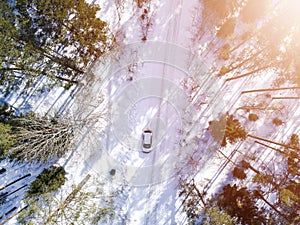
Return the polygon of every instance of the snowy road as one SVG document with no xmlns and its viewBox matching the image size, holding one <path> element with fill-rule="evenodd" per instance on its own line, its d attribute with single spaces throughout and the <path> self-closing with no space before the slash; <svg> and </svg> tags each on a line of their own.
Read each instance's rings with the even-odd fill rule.
<svg viewBox="0 0 300 225">
<path fill-rule="evenodd" d="M 188 138 L 183 130 L 188 127 L 187 122 L 192 123 L 193 106 L 190 102 L 189 95 L 183 84 L 191 75 L 191 56 L 189 51 L 193 8 L 197 6 L 198 0 L 183 4 L 181 0 L 169 1 L 150 1 L 141 8 L 136 8 L 136 16 L 127 21 L 122 27 L 126 37 L 125 43 L 131 43 L 114 52 L 94 65 L 92 71 L 96 79 L 88 83 L 90 87 L 83 96 L 82 103 L 86 99 L 90 99 L 89 106 L 84 105 L 87 117 L 97 117 L 97 113 L 105 111 L 105 118 L 106 124 L 103 129 L 97 129 L 102 120 L 98 122 L 89 129 L 88 137 L 82 144 L 81 148 L 90 149 L 89 153 L 84 155 L 85 159 L 89 166 L 102 175 L 108 174 L 111 169 L 116 169 L 115 182 L 125 182 L 132 187 L 123 209 L 127 219 L 126 224 L 175 224 L 177 185 L 176 175 L 196 146 L 182 147 L 182 140 Z M 148 154 L 142 152 L 142 141 L 141 137 L 143 129 L 151 129 L 153 133 L 153 150 Z M 139 13 L 143 14 L 146 10 L 152 27 L 144 27 Z M 147 41 L 141 43 L 139 38 L 147 32 Z M 192 131 L 196 136 L 199 131 L 199 127 L 193 127 Z M 102 104 L 97 104 L 97 96 L 102 96 Z M 92 147 L 91 140 L 95 141 Z"/>
</svg>

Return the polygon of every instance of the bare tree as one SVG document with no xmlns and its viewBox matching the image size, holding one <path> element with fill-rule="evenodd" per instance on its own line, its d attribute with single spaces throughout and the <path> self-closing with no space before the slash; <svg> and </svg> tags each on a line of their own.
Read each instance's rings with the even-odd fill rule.
<svg viewBox="0 0 300 225">
<path fill-rule="evenodd" d="M 71 147 L 73 142 L 72 141 L 74 134 L 74 130 L 77 125 L 76 125 L 70 121 L 65 120 L 61 118 L 56 118 L 52 119 L 43 117 L 39 117 L 33 114 L 29 114 L 25 116 L 13 119 L 12 126 L 13 137 L 15 138 L 15 144 L 9 149 L 7 153 L 12 157 L 21 160 L 25 160 L 32 161 L 36 160 L 41 161 L 46 161 L 53 157 L 57 156 L 61 156 L 68 151 Z"/>
</svg>

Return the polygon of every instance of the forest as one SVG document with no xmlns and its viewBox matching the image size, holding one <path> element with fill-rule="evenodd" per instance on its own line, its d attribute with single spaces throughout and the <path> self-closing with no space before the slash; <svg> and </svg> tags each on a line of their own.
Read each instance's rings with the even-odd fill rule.
<svg viewBox="0 0 300 225">
<path fill-rule="evenodd" d="M 83 109 L 94 102 L 82 95 L 76 103 L 77 96 L 90 90 L 92 82 L 106 82 L 93 71 L 95 65 L 116 49 L 121 53 L 129 41 L 145 43 L 159 39 L 155 37 L 156 31 L 163 32 L 158 24 L 160 1 L 142 0 L 113 0 L 109 6 L 101 4 L 115 13 L 110 22 L 105 15 L 109 10 L 103 11 L 99 4 L 83 0 L 2 0 L 0 4 L 0 205 L 0 225 L 15 221 L 19 224 L 125 224 L 130 208 L 124 211 L 125 203 L 134 192 L 128 181 L 113 185 L 115 177 L 119 175 L 119 171 L 113 167 L 103 180 L 84 171 L 92 166 L 82 166 L 79 162 L 80 154 L 70 167 L 66 166 L 76 150 L 87 151 L 91 145 L 83 137 L 89 132 L 100 132 L 93 124 L 109 116 L 110 105 L 105 103 L 105 94 L 114 89 L 113 85 L 98 98 L 105 111 L 98 118 L 93 114 Z M 192 137 L 186 127 L 182 127 L 182 138 L 187 146 L 196 146 L 182 170 L 176 172 L 174 191 L 176 198 L 171 209 L 186 219 L 175 224 L 278 225 L 300 224 L 300 218 L 300 75 L 300 18 L 295 1 L 249 0 L 194 0 L 196 7 L 190 9 L 194 24 L 186 24 L 190 36 L 188 40 L 193 56 L 205 63 L 210 76 L 217 80 L 220 86 L 217 95 L 222 96 L 226 110 L 216 118 L 208 118 L 204 122 L 216 146 L 210 148 L 199 133 Z M 32 107 L 10 104 L 22 98 L 28 104 L 30 98 L 37 106 L 40 100 L 58 90 L 67 93 L 69 101 L 53 113 L 40 112 Z M 202 78 L 196 74 L 182 79 L 190 82 L 187 88 L 191 104 L 199 107 L 197 100 L 203 93 Z M 135 74 L 140 62 L 126 66 L 126 72 L 131 76 L 125 82 L 132 82 L 139 77 Z M 202 126 L 201 117 L 201 108 L 189 121 L 198 127 Z M 70 105 L 80 104 L 84 100 L 86 105 L 78 106 L 81 111 L 75 115 L 66 109 Z M 204 162 L 203 149 L 211 151 L 212 157 L 208 166 Z M 78 178 L 71 170 L 79 165 L 85 168 Z M 122 22 L 124 18 L 130 18 L 133 28 Z M 216 129 L 223 134 L 221 138 L 213 135 Z M 14 167 L 24 172 L 13 174 Z M 167 1 L 166 6 L 174 6 L 174 2 Z M 119 75 L 115 82 L 122 86 Z M 224 120 L 224 129 L 217 126 Z M 216 169 L 210 175 L 208 168 Z M 170 41 L 168 34 L 166 39 L 160 41 Z M 113 28 L 112 21 L 117 21 Z M 180 1 L 183 9 L 185 3 Z M 197 143 L 203 143 L 200 148 Z"/>
</svg>

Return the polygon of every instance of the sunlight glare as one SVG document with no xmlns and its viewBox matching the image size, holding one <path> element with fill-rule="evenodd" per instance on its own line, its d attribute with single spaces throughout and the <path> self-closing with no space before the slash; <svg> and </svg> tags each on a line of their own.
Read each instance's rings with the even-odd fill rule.
<svg viewBox="0 0 300 225">
<path fill-rule="evenodd" d="M 296 23 L 298 26 L 300 22 L 300 15 L 299 11 L 300 7 L 300 1 L 298 0 L 284 0 L 280 1 L 280 6 L 282 18 L 287 24 Z"/>
</svg>

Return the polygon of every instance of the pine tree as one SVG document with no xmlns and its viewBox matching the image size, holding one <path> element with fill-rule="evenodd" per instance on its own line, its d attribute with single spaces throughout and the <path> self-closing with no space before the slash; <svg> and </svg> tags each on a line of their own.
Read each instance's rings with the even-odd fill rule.
<svg viewBox="0 0 300 225">
<path fill-rule="evenodd" d="M 294 177 L 300 176 L 300 143 L 299 136 L 296 134 L 292 134 L 289 141 L 288 146 L 289 146 L 295 149 L 298 149 L 298 151 L 289 151 L 287 148 L 288 154 L 284 156 L 287 156 L 287 163 L 288 167 L 287 172 Z"/>
<path fill-rule="evenodd" d="M 240 140 L 245 140 L 247 135 L 247 133 L 245 129 L 243 128 L 241 124 L 233 115 L 227 114 L 226 117 L 226 124 L 223 141 L 222 146 L 226 146 L 227 145 L 227 141 L 231 144 L 233 144 Z"/>
<path fill-rule="evenodd" d="M 231 18 L 229 19 L 221 26 L 219 31 L 217 33 L 217 37 L 220 37 L 225 39 L 232 35 L 234 32 L 236 22 L 236 18 Z"/>
<path fill-rule="evenodd" d="M 245 187 L 241 188 L 238 188 L 237 185 L 227 185 L 223 188 L 223 192 L 217 196 L 217 203 L 220 208 L 226 211 L 229 215 L 233 217 L 237 217 L 239 221 L 243 224 L 250 224 L 255 225 L 255 224 L 259 225 L 264 223 L 265 219 L 263 215 L 259 211 L 256 205 L 253 197 L 249 191 Z"/>
<path fill-rule="evenodd" d="M 6 150 L 11 148 L 15 144 L 15 140 L 14 135 L 13 135 L 11 130 L 11 126 L 7 124 L 4 124 L 0 123 L 0 159 L 4 157 L 4 154 Z"/>
<path fill-rule="evenodd" d="M 287 144 L 275 142 L 268 140 L 263 140 L 265 141 L 279 146 L 278 148 L 274 148 L 262 143 L 256 141 L 256 143 L 275 151 L 279 154 L 277 157 L 281 157 L 281 163 L 276 165 L 278 168 L 274 172 L 274 168 L 260 167 L 264 169 L 259 170 L 254 168 L 247 161 L 242 161 L 242 165 L 245 169 L 249 168 L 256 173 L 252 180 L 255 183 L 259 184 L 259 187 L 264 187 L 259 190 L 257 190 L 253 193 L 255 197 L 263 201 L 266 205 L 272 209 L 268 211 L 275 213 L 275 217 L 279 215 L 278 224 L 296 224 L 300 222 L 299 214 L 297 213 L 300 208 L 300 197 L 299 193 L 300 187 L 297 181 L 299 174 L 300 165 L 299 162 L 299 139 L 297 134 L 292 134 L 288 143 Z M 267 192 L 267 194 L 273 193 L 277 197 L 277 200 L 271 202 L 265 197 Z"/>
<path fill-rule="evenodd" d="M 226 225 L 235 225 L 236 223 L 236 219 L 232 217 L 228 214 L 217 207 L 216 206 L 212 206 L 207 209 L 206 210 L 207 219 L 204 221 L 203 225 L 221 225 L 219 224 Z"/>
<path fill-rule="evenodd" d="M 47 76 L 54 83 L 62 83 L 77 84 L 79 79 L 85 71 L 89 64 L 108 50 L 113 43 L 113 38 L 109 31 L 106 23 L 98 18 L 96 18 L 96 13 L 100 8 L 95 5 L 91 5 L 82 0 L 77 1 L 67 0 L 47 0 L 43 1 L 31 0 L 18 0 L 11 4 L 7 0 L 0 3 L 0 32 L 1 54 L 0 59 L 1 63 L 0 72 L 1 76 L 0 83 L 5 91 L 13 90 L 22 84 L 26 84 L 27 88 L 34 84 L 40 77 Z"/>
<path fill-rule="evenodd" d="M 95 224 L 111 224 L 111 221 L 115 214 L 114 201 L 119 192 L 111 191 L 108 194 L 102 187 L 103 184 L 97 182 L 97 189 L 92 192 L 84 189 L 89 187 L 88 186 L 87 182 L 91 176 L 88 174 L 79 184 L 72 186 L 71 190 L 59 190 L 58 194 L 51 191 L 35 197 L 26 198 L 24 202 L 29 205 L 27 209 L 26 209 L 18 215 L 18 222 L 21 224 L 61 224 L 67 222 L 67 224 L 80 224 L 84 225 Z"/>
<path fill-rule="evenodd" d="M 238 167 L 234 167 L 233 172 L 232 170 L 232 175 L 237 178 L 242 180 L 246 178 L 247 176 L 243 168 Z"/>
<path fill-rule="evenodd" d="M 27 197 L 35 197 L 49 192 L 58 190 L 65 182 L 66 180 L 66 176 L 65 178 L 66 173 L 63 167 L 59 167 L 53 166 L 48 169 L 44 169 L 41 174 L 37 176 L 36 180 L 31 183 L 28 190 L 26 194 Z"/>
<path fill-rule="evenodd" d="M 260 118 L 257 116 L 257 114 L 250 113 L 248 116 L 248 119 L 251 121 L 256 121 Z"/>
</svg>

